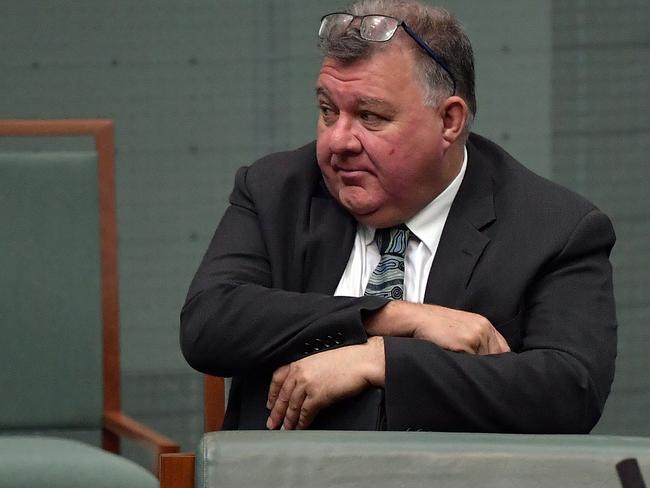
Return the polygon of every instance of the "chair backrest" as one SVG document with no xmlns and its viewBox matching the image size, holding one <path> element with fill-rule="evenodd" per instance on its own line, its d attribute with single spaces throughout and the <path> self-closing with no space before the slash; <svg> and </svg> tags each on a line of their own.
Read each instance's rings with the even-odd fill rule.
<svg viewBox="0 0 650 488">
<path fill-rule="evenodd" d="M 204 434 L 196 456 L 196 487 L 234 488 L 244 486 L 263 486 L 267 488 L 283 488 L 288 486 L 382 488 L 439 486 L 449 488 L 479 487 L 484 488 L 553 488 L 558 487 L 587 488 L 610 488 L 620 486 L 615 465 L 625 458 L 636 458 L 646 476 L 650 467 L 650 439 L 644 438 L 573 435 L 517 435 L 421 432 L 370 432 L 306 431 L 227 431 Z"/>
<path fill-rule="evenodd" d="M 0 137 L 0 324 L 2 331 L 0 381 L 0 430 L 96 428 L 101 427 L 103 411 L 119 410 L 119 356 L 113 137 L 112 122 L 104 120 L 30 121 L 0 120 L 0 136 L 89 136 L 94 138 L 96 151 L 3 151 Z"/>
</svg>

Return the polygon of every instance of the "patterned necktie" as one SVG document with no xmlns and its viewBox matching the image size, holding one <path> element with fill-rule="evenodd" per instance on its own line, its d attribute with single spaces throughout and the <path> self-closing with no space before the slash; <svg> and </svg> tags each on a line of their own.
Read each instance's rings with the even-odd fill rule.
<svg viewBox="0 0 650 488">
<path fill-rule="evenodd" d="M 375 237 L 381 256 L 379 262 L 370 277 L 364 294 L 367 296 L 379 296 L 390 299 L 402 299 L 404 294 L 404 259 L 410 233 L 408 229 L 404 224 L 399 226 L 385 229 L 377 229 Z"/>
</svg>

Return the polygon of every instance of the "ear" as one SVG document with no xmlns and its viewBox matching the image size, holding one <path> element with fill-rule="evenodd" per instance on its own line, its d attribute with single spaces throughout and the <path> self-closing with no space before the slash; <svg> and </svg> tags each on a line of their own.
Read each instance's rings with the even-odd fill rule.
<svg viewBox="0 0 650 488">
<path fill-rule="evenodd" d="M 444 101 L 439 107 L 442 124 L 442 138 L 450 145 L 463 136 L 468 119 L 469 113 L 469 109 L 465 101 L 460 96 L 451 96 Z"/>
</svg>

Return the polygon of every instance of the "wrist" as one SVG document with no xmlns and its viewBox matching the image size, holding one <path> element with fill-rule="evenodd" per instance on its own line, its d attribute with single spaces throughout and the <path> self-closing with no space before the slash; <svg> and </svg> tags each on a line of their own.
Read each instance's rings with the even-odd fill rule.
<svg viewBox="0 0 650 488">
<path fill-rule="evenodd" d="M 374 336 L 382 336 L 409 337 L 413 336 L 414 330 L 413 314 L 417 311 L 413 308 L 419 305 L 399 300 L 394 300 L 389 302 L 383 307 L 367 317 L 364 321 L 364 325 L 368 334 Z"/>
<path fill-rule="evenodd" d="M 385 353 L 383 337 L 379 336 L 370 337 L 364 346 L 367 353 L 365 362 L 366 366 L 364 376 L 369 384 L 376 387 L 384 387 L 385 381 Z"/>
</svg>

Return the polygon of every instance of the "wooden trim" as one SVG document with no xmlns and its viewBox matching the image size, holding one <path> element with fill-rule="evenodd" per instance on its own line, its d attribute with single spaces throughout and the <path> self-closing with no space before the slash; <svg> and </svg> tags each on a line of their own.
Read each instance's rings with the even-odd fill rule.
<svg viewBox="0 0 650 488">
<path fill-rule="evenodd" d="M 0 135 L 9 136 L 23 136 L 86 135 L 93 135 L 109 127 L 112 129 L 113 122 L 109 119 L 64 119 L 58 120 L 0 119 Z"/>
<path fill-rule="evenodd" d="M 102 449 L 114 453 L 119 453 L 121 444 L 120 443 L 120 439 L 118 435 L 110 431 L 104 427 L 104 423 L 102 423 L 101 436 L 101 445 Z"/>
<path fill-rule="evenodd" d="M 208 432 L 221 430 L 225 413 L 225 387 L 223 378 L 208 375 L 204 375 L 204 431 Z"/>
<path fill-rule="evenodd" d="M 98 130 L 95 134 L 95 143 L 98 156 L 98 171 L 100 222 L 102 311 L 104 343 L 103 365 L 104 377 L 104 412 L 119 410 L 121 406 L 120 373 L 119 310 L 117 248 L 117 230 L 116 215 L 114 145 L 113 127 L 111 123 Z"/>
<path fill-rule="evenodd" d="M 160 488 L 194 488 L 195 484 L 195 462 L 196 458 L 195 454 L 189 453 L 178 453 L 174 454 L 163 454 L 160 458 Z"/>
<path fill-rule="evenodd" d="M 159 472 L 159 468 L 158 464 L 160 455 L 164 453 L 177 453 L 180 449 L 178 445 L 172 440 L 119 411 L 104 412 L 104 428 L 108 433 L 127 438 L 144 445 L 152 450 L 156 456 L 152 470 L 155 474 Z"/>
<path fill-rule="evenodd" d="M 174 441 L 139 422 L 131 417 L 118 411 L 104 413 L 104 424 L 106 429 L 122 437 L 126 437 L 136 441 L 150 445 L 159 453 L 170 453 L 179 451 L 179 447 Z"/>
</svg>

